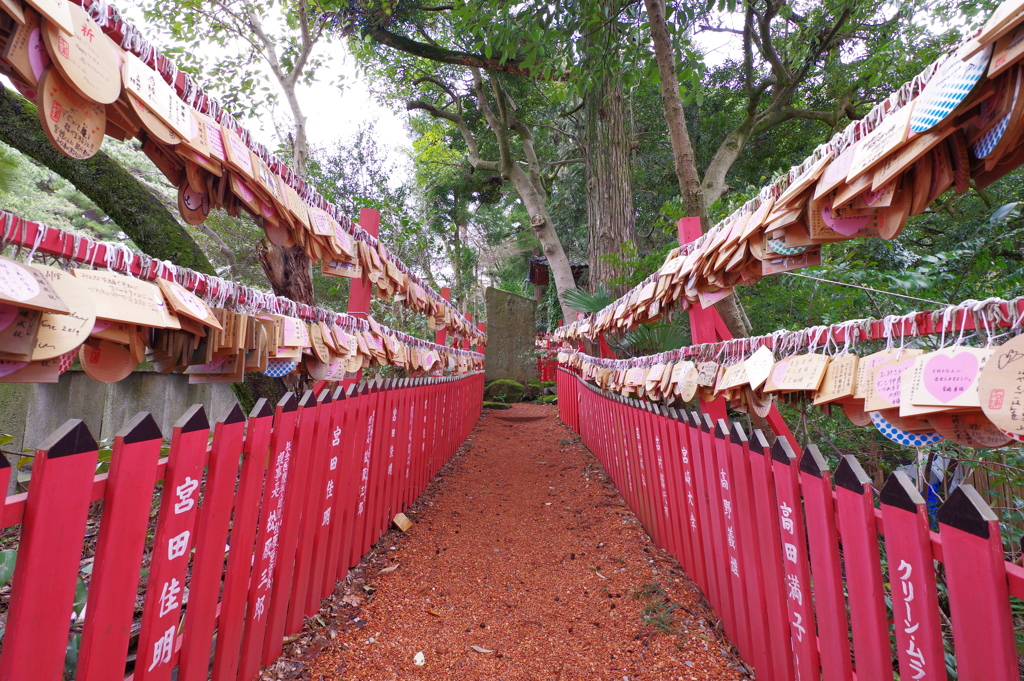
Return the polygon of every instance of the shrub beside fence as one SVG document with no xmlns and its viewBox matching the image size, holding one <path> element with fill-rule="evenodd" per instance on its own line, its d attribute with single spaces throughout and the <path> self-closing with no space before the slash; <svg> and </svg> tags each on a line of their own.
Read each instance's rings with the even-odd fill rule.
<svg viewBox="0 0 1024 681">
<path fill-rule="evenodd" d="M 59 681 L 65 669 L 72 611 L 91 502 L 103 500 L 82 634 L 78 641 L 77 681 L 125 679 L 167 681 L 176 667 L 179 681 L 203 681 L 211 671 L 213 681 L 249 681 L 281 654 L 283 637 L 295 632 L 388 527 L 394 515 L 410 505 L 467 436 L 480 411 L 484 376 L 478 373 L 453 378 L 374 381 L 321 394 L 287 395 L 274 409 L 262 399 L 247 420 L 237 405 L 211 431 L 203 406 L 195 405 L 176 423 L 166 457 L 161 433 L 151 415 L 142 412 L 115 436 L 109 472 L 96 476 L 97 445 L 82 420 L 67 421 L 37 452 L 28 493 L 6 497 L 2 527 L 20 526 L 18 556 L 13 578 L 0 664 L 0 681 Z M 134 668 L 127 663 L 143 557 L 150 557 Z M 155 497 L 160 503 L 152 540 L 147 537 Z M 6 484 L 10 467 L 0 468 L 0 488 Z"/>
<path fill-rule="evenodd" d="M 605 467 L 621 493 L 659 547 L 669 551 L 705 593 L 744 659 L 754 667 L 758 679 L 789 681 L 793 679 L 864 680 L 873 679 L 946 680 L 948 668 L 966 681 L 1018 681 L 1019 675 L 1010 597 L 1024 598 L 1024 569 L 1005 560 L 997 517 L 970 484 L 953 490 L 938 512 L 938 532 L 931 531 L 925 501 L 905 473 L 894 473 L 877 495 L 855 457 L 846 456 L 834 472 L 812 444 L 799 457 L 787 439 L 780 437 L 772 447 L 759 430 L 749 437 L 738 424 L 602 392 L 564 368 L 557 371 L 561 419 L 577 433 Z"/>
</svg>

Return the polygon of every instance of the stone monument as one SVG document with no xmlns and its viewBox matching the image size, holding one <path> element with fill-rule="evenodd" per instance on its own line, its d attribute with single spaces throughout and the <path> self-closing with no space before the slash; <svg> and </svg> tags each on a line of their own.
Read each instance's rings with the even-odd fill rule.
<svg viewBox="0 0 1024 681">
<path fill-rule="evenodd" d="M 487 382 L 503 379 L 516 381 L 525 385 L 526 381 L 537 377 L 535 355 L 536 301 L 489 286 L 485 293 L 488 343 L 486 351 L 485 372 Z"/>
</svg>

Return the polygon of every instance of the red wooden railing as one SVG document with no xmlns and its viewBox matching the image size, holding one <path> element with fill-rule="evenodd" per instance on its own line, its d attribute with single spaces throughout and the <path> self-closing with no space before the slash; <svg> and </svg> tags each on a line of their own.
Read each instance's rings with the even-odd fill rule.
<svg viewBox="0 0 1024 681">
<path fill-rule="evenodd" d="M 753 666 L 759 681 L 883 679 L 947 680 L 947 660 L 963 681 L 1016 681 L 1019 676 L 1009 596 L 1024 598 L 1024 569 L 1005 560 L 997 518 L 970 484 L 956 487 L 938 512 L 938 533 L 930 530 L 925 501 L 905 473 L 895 472 L 877 495 L 855 457 L 846 455 L 833 473 L 813 444 L 799 456 L 782 436 L 770 447 L 760 430 L 749 437 L 738 424 L 602 392 L 565 369 L 558 369 L 559 415 L 597 456 L 656 544 L 670 552 L 704 591 L 745 660 Z M 944 645 L 943 627 L 953 643 Z"/>
<path fill-rule="evenodd" d="M 274 409 L 262 399 L 247 420 L 237 405 L 212 430 L 202 405 L 194 406 L 176 423 L 167 456 L 161 459 L 162 435 L 150 414 L 141 413 L 115 436 L 109 472 L 96 476 L 97 445 L 82 420 L 67 421 L 37 452 L 27 493 L 5 498 L 2 527 L 20 526 L 19 545 L 0 660 L 0 681 L 59 681 L 63 673 L 78 575 L 91 502 L 103 500 L 75 680 L 82 681 L 125 679 L 168 681 L 176 667 L 179 681 L 207 680 L 212 661 L 212 681 L 248 681 L 281 654 L 283 637 L 295 632 L 389 526 L 393 516 L 410 505 L 467 436 L 481 409 L 483 373 L 450 378 L 371 381 L 348 389 L 286 396 Z M 127 663 L 140 575 L 145 556 L 149 558 L 136 661 Z M 156 481 L 159 507 L 152 541 L 147 539 Z M 11 470 L 0 456 L 0 486 L 6 487 Z"/>
</svg>

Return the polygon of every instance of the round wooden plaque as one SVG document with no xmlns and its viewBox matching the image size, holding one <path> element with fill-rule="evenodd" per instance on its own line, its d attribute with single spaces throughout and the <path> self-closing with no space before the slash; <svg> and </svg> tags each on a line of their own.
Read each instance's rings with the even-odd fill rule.
<svg viewBox="0 0 1024 681">
<path fill-rule="evenodd" d="M 1015 439 L 1024 436 L 1024 417 L 1018 404 L 1018 397 L 1024 389 L 1024 335 L 1018 335 L 1000 346 L 987 361 L 978 378 L 978 385 L 980 401 L 983 412 L 994 425 Z"/>
<path fill-rule="evenodd" d="M 844 415 L 855 425 L 863 427 L 872 424 L 870 415 L 864 411 L 864 399 L 849 398 L 838 402 L 843 410 Z"/>
<path fill-rule="evenodd" d="M 144 129 L 157 141 L 172 146 L 181 143 L 181 138 L 146 106 L 143 102 L 133 95 L 126 93 L 130 110 Z"/>
<path fill-rule="evenodd" d="M 264 219 L 264 231 L 269 242 L 277 246 L 284 247 L 289 247 L 295 245 L 295 241 L 292 237 L 291 230 L 286 226 L 272 219 Z"/>
<path fill-rule="evenodd" d="M 883 239 L 891 240 L 897 237 L 902 231 L 910 214 L 913 196 L 909 188 L 910 182 L 906 181 L 896 188 L 890 206 L 878 210 L 878 218 L 879 234 Z"/>
<path fill-rule="evenodd" d="M 31 357 L 33 361 L 49 360 L 73 351 L 86 341 L 95 324 L 95 309 L 88 292 L 74 276 L 57 268 L 40 265 L 33 265 L 34 269 L 43 272 L 47 279 L 70 310 L 70 314 L 66 315 L 43 313 L 35 345 Z"/>
<path fill-rule="evenodd" d="M 79 349 L 79 359 L 86 374 L 93 379 L 101 382 L 110 383 L 120 381 L 132 373 L 137 364 L 128 346 L 104 340 L 96 342 L 90 340 Z"/>
<path fill-rule="evenodd" d="M 306 357 L 304 361 L 304 368 L 307 374 L 313 379 L 318 381 L 326 379 L 329 374 L 332 365 L 318 361 L 315 357 Z"/>
<path fill-rule="evenodd" d="M 112 40 L 104 34 L 102 30 L 83 8 L 73 3 L 69 3 L 75 31 L 72 35 L 68 35 L 55 25 L 47 21 L 43 37 L 52 61 L 69 83 L 83 98 L 102 104 L 109 104 L 117 100 L 121 92 L 121 74 L 117 56 Z"/>
<path fill-rule="evenodd" d="M 106 106 L 85 99 L 72 89 L 57 70 L 52 66 L 45 69 L 40 78 L 38 96 L 40 100 L 38 110 L 40 121 L 46 135 L 59 151 L 70 158 L 87 159 L 96 154 L 100 148 L 105 135 L 106 123 Z"/>
<path fill-rule="evenodd" d="M 208 192 L 197 192 L 189 181 L 185 181 L 180 185 L 178 195 L 178 205 L 180 214 L 187 224 L 194 225 L 199 225 L 205 222 L 210 212 L 210 201 Z"/>
</svg>

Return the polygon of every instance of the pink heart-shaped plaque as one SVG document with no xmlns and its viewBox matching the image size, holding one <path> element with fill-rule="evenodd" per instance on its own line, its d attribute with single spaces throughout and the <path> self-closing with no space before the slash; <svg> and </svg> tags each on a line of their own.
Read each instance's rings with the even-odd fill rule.
<svg viewBox="0 0 1024 681">
<path fill-rule="evenodd" d="M 788 360 L 783 360 L 776 363 L 772 371 L 771 380 L 773 384 L 777 387 L 779 386 L 786 372 L 790 363 Z"/>
<path fill-rule="evenodd" d="M 821 213 L 822 218 L 826 225 L 834 231 L 845 236 L 851 236 L 862 229 L 867 226 L 871 219 L 871 216 L 865 216 L 838 218 L 833 216 L 833 208 L 831 202 L 826 202 L 822 207 Z"/>
<path fill-rule="evenodd" d="M 913 367 L 915 360 L 912 358 L 891 366 L 887 366 L 879 369 L 875 376 L 875 389 L 877 394 L 892 405 L 899 404 L 900 400 L 902 377 L 905 372 Z"/>
<path fill-rule="evenodd" d="M 978 361 L 976 356 L 968 352 L 959 352 L 951 356 L 939 354 L 928 360 L 923 370 L 923 379 L 926 390 L 934 397 L 943 403 L 947 403 L 965 392 L 971 385 L 978 374 Z"/>
</svg>

